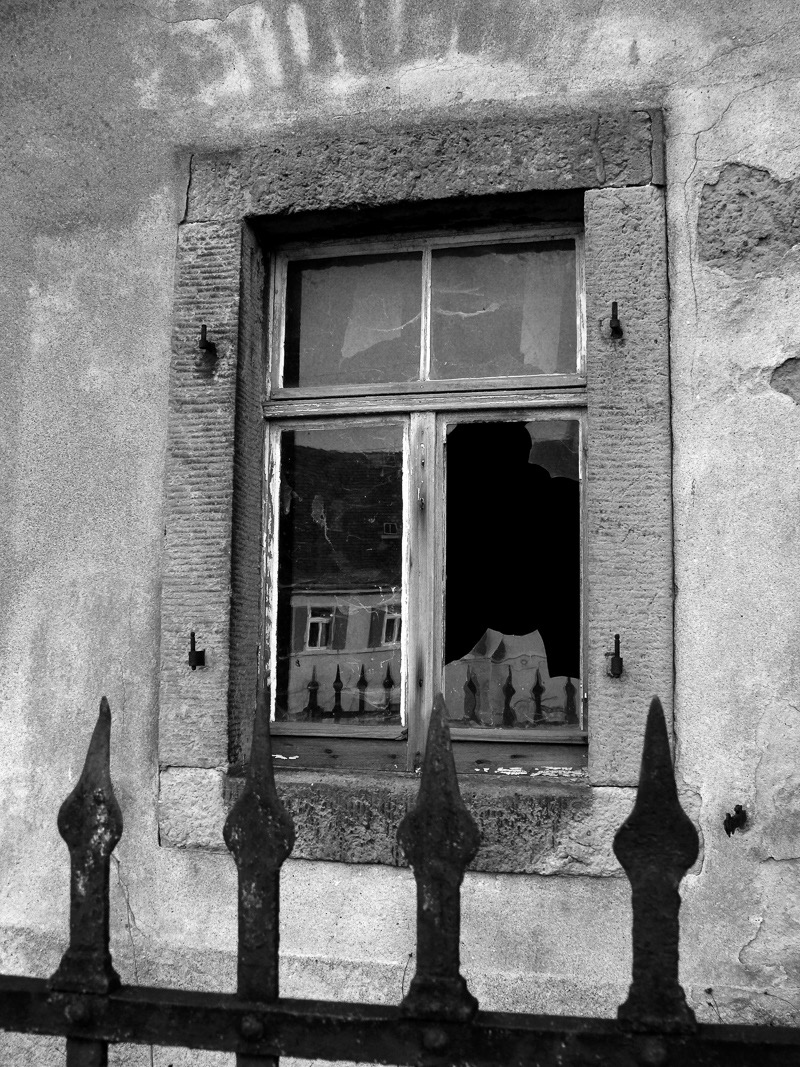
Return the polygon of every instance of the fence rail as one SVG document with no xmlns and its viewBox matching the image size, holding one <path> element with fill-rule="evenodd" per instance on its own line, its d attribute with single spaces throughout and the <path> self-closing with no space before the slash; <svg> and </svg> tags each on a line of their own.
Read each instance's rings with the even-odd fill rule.
<svg viewBox="0 0 800 1067">
<path fill-rule="evenodd" d="M 400 825 L 398 838 L 413 868 L 417 886 L 417 970 L 405 999 L 396 1007 L 278 997 L 279 872 L 294 843 L 294 827 L 275 790 L 265 700 L 258 706 L 247 785 L 225 823 L 225 840 L 236 861 L 239 880 L 237 994 L 121 986 L 109 952 L 109 869 L 111 854 L 122 833 L 122 819 L 109 777 L 110 709 L 104 697 L 81 777 L 59 812 L 58 825 L 71 853 L 70 942 L 59 967 L 49 980 L 0 974 L 0 1029 L 66 1037 L 67 1067 L 105 1067 L 108 1045 L 119 1042 L 236 1052 L 238 1067 L 275 1065 L 281 1056 L 427 1067 L 441 1064 L 485 1067 L 786 1067 L 800 1063 L 800 1031 L 794 1028 L 698 1024 L 678 982 L 679 882 L 697 857 L 697 833 L 678 802 L 663 711 L 656 698 L 649 709 L 636 804 L 615 838 L 614 849 L 633 886 L 633 974 L 629 995 L 615 1020 L 480 1011 L 459 969 L 460 887 L 466 866 L 479 847 L 478 831 L 460 796 L 442 697 L 433 708 L 418 801 Z"/>
</svg>

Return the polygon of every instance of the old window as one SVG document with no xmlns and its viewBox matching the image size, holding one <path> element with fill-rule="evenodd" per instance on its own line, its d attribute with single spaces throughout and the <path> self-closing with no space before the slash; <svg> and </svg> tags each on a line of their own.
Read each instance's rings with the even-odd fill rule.
<svg viewBox="0 0 800 1067">
<path fill-rule="evenodd" d="M 544 743 L 542 727 L 493 725 L 503 713 L 510 655 L 528 659 L 524 677 L 512 662 L 511 705 L 518 717 L 538 718 L 535 650 L 487 640 L 482 670 L 495 672 L 494 704 L 483 696 L 476 657 L 445 672 L 444 653 L 423 645 L 420 671 L 410 651 L 420 646 L 419 627 L 432 611 L 453 623 L 453 602 L 445 603 L 444 562 L 459 546 L 480 556 L 482 546 L 470 532 L 489 513 L 510 530 L 520 502 L 512 489 L 500 501 L 491 494 L 497 465 L 471 486 L 461 516 L 448 514 L 446 478 L 458 476 L 457 436 L 471 419 L 493 433 L 504 421 L 527 433 L 534 422 L 571 424 L 558 440 L 572 440 L 578 422 L 582 623 L 580 679 L 564 675 L 563 719 L 574 702 L 590 740 L 569 750 L 588 754 L 591 807 L 587 825 L 638 778 L 645 707 L 656 692 L 670 715 L 673 679 L 673 600 L 668 299 L 662 126 L 656 113 L 488 115 L 481 110 L 419 123 L 359 124 L 358 134 L 302 125 L 262 146 L 233 153 L 194 154 L 186 215 L 178 228 L 166 469 L 159 710 L 159 840 L 164 847 L 224 848 L 219 829 L 241 782 L 250 746 L 267 584 L 270 592 L 268 647 L 276 654 L 279 521 L 268 532 L 263 490 L 264 416 L 269 426 L 272 497 L 280 475 L 280 431 L 331 428 L 346 421 L 402 422 L 403 516 L 376 508 L 374 543 L 400 548 L 400 596 L 362 592 L 358 637 L 353 613 L 334 627 L 339 591 L 306 594 L 304 627 L 315 608 L 330 611 L 329 647 L 312 653 L 344 661 L 335 641 L 360 641 L 360 653 L 390 657 L 398 642 L 383 641 L 392 604 L 400 606 L 400 676 L 388 665 L 380 683 L 355 654 L 357 675 L 340 671 L 341 690 L 318 681 L 316 715 L 331 711 L 338 691 L 342 708 L 357 714 L 274 723 L 274 743 L 280 768 L 314 772 L 284 775 L 281 788 L 305 814 L 295 856 L 397 863 L 393 829 L 415 787 L 411 779 L 367 773 L 411 766 L 420 739 L 411 705 L 425 710 L 433 696 L 432 662 L 457 694 L 457 757 L 490 844 L 480 854 L 483 869 L 552 873 L 575 855 L 573 870 L 585 871 L 584 801 L 555 817 L 550 794 L 499 774 L 537 755 L 538 767 L 563 763 L 565 744 Z M 409 373 L 405 323 L 430 303 L 404 311 L 408 263 L 441 288 L 467 266 L 453 251 L 482 248 L 473 259 L 477 276 L 490 247 L 576 239 L 576 265 L 584 273 L 585 337 L 578 338 L 576 373 L 567 372 L 550 343 L 548 364 L 534 359 L 530 340 L 518 346 L 530 374 L 510 374 L 492 349 L 493 379 L 471 378 L 474 353 L 436 350 L 436 336 L 503 314 L 471 305 L 471 294 L 444 294 L 425 350 L 421 323 L 417 354 L 433 363 Z M 396 343 L 388 381 L 354 380 L 358 363 L 369 361 L 362 315 L 353 314 L 347 346 L 342 331 L 335 364 L 349 351 L 349 381 L 309 383 L 303 371 L 325 372 L 297 339 L 294 358 L 298 384 L 278 375 L 284 348 L 267 344 L 265 299 L 272 252 L 292 260 L 302 308 L 292 321 L 302 332 L 303 262 L 336 259 L 332 238 L 350 241 L 340 257 L 389 256 L 373 284 L 391 290 L 373 337 Z M 439 494 L 426 512 L 439 532 L 416 541 L 426 558 L 411 554 L 411 511 L 421 472 L 415 457 L 432 423 Z M 305 632 L 294 637 L 291 599 L 282 625 L 299 658 L 306 650 Z M 607 671 L 616 632 L 621 633 L 623 675 Z M 316 774 L 351 762 L 357 740 L 359 776 Z M 188 659 L 192 632 L 206 665 L 193 671 Z M 269 584 L 261 579 L 265 531 L 270 534 Z M 380 710 L 357 721 L 361 693 Z M 423 568 L 439 589 L 416 593 Z M 354 244 L 390 232 L 405 242 Z M 617 303 L 623 334 L 609 328 L 612 304 Z M 265 357 L 277 356 L 265 398 Z M 539 567 L 535 581 L 553 581 L 556 569 Z M 548 657 L 553 637 L 535 623 Z M 459 242 L 433 240 L 444 225 Z M 517 598 L 541 603 L 539 586 Z M 329 537 L 335 516 L 323 493 Z M 307 682 L 303 706 L 311 706 L 314 677 Z M 496 237 L 474 234 L 478 226 L 495 227 Z M 370 805 L 370 834 L 364 834 L 364 804 Z M 417 243 L 404 238 L 412 229 L 428 236 Z M 375 723 L 388 706 L 393 722 Z M 213 349 L 200 347 L 204 326 Z M 531 821 L 521 830 L 520 804 Z M 588 723 L 581 697 L 590 694 Z M 330 324 L 340 311 L 332 299 Z"/>
<path fill-rule="evenodd" d="M 267 403 L 268 508 L 266 641 L 277 751 L 302 755 L 303 765 L 361 766 L 377 758 L 380 767 L 413 768 L 422 749 L 427 715 L 435 692 L 444 692 L 461 766 L 480 770 L 492 763 L 584 765 L 587 730 L 584 651 L 582 490 L 586 449 L 583 238 L 576 225 L 553 226 L 282 247 L 272 255 L 270 294 L 270 397 Z"/>
</svg>

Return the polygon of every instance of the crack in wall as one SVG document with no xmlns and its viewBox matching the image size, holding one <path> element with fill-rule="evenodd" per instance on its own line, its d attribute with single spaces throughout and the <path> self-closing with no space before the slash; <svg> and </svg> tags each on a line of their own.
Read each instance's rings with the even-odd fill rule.
<svg viewBox="0 0 800 1067">
<path fill-rule="evenodd" d="M 208 16 L 202 17 L 170 19 L 162 17 L 143 5 L 139 4 L 129 4 L 128 6 L 143 13 L 150 18 L 165 25 L 174 26 L 208 22 L 224 23 L 235 13 L 246 8 L 261 6 L 258 0 L 251 0 L 251 2 L 240 4 L 232 8 L 224 16 Z"/>
<path fill-rule="evenodd" d="M 194 153 L 191 153 L 189 157 L 188 168 L 188 175 L 186 187 L 184 213 L 181 223 L 182 224 L 186 223 L 189 217 L 190 205 L 190 196 L 193 178 L 193 169 Z"/>
<path fill-rule="evenodd" d="M 141 936 L 145 936 L 137 924 L 133 910 L 131 906 L 129 890 L 121 875 L 121 860 L 112 852 L 111 859 L 116 863 L 116 868 L 118 883 L 121 889 L 125 903 L 127 916 L 125 925 L 128 932 L 131 948 L 134 976 L 135 983 L 139 985 L 139 978 L 137 958 L 134 938 L 133 933 L 134 928 Z"/>
</svg>

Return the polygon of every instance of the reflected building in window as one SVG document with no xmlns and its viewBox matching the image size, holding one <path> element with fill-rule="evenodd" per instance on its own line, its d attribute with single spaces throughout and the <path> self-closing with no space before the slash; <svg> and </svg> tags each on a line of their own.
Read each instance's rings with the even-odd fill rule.
<svg viewBox="0 0 800 1067">
<path fill-rule="evenodd" d="M 278 577 L 278 634 L 276 719 L 293 721 L 344 720 L 357 723 L 400 723 L 401 660 L 402 425 L 370 425 L 287 431 L 282 435 L 280 550 Z"/>
</svg>

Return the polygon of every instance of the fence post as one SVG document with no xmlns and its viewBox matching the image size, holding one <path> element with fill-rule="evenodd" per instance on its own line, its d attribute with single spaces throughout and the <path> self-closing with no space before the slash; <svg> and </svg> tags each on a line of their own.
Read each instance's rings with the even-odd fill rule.
<svg viewBox="0 0 800 1067">
<path fill-rule="evenodd" d="M 48 985 L 57 993 L 105 994 L 121 984 L 109 948 L 109 873 L 111 853 L 122 835 L 123 821 L 110 778 L 110 737 L 111 715 L 107 699 L 103 696 L 82 772 L 76 786 L 61 806 L 58 816 L 58 828 L 69 849 L 71 865 L 70 890 L 70 944 Z M 107 1063 L 107 1042 L 69 1037 L 67 1041 L 67 1067 L 104 1067 Z M 90 1022 L 92 1011 L 91 997 L 67 999 L 64 1010 L 68 1020 L 77 1025 Z"/>
<path fill-rule="evenodd" d="M 403 1013 L 424 1018 L 468 1020 L 476 1013 L 478 1004 L 460 973 L 460 888 L 467 865 L 477 852 L 480 841 L 479 832 L 460 795 L 443 697 L 439 693 L 435 699 L 429 727 L 419 793 L 416 805 L 403 819 L 398 830 L 398 840 L 414 871 L 417 887 L 417 968 L 408 993 L 402 1003 Z"/>
<path fill-rule="evenodd" d="M 680 881 L 698 856 L 698 835 L 691 821 L 681 807 L 678 799 L 664 714 L 660 701 L 654 697 L 648 713 L 636 801 L 632 812 L 614 836 L 614 851 L 632 884 L 633 950 L 632 982 L 627 1000 L 618 1010 L 618 1017 L 633 1028 L 669 1030 L 692 1028 L 696 1020 L 678 980 Z"/>
<path fill-rule="evenodd" d="M 256 711 L 250 760 L 244 789 L 225 822 L 223 833 L 226 845 L 233 855 L 238 871 L 238 937 L 237 992 L 240 999 L 268 1003 L 278 999 L 279 936 L 279 888 L 280 868 L 294 846 L 295 834 L 293 822 L 278 796 L 274 779 L 268 718 L 269 699 L 266 687 L 262 687 Z M 244 1040 L 256 1041 L 263 1036 L 263 1026 L 257 1017 L 247 1015 L 242 1019 L 241 1033 Z M 277 1057 L 249 1055 L 237 1052 L 237 1067 L 265 1067 L 279 1063 Z"/>
</svg>

